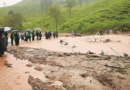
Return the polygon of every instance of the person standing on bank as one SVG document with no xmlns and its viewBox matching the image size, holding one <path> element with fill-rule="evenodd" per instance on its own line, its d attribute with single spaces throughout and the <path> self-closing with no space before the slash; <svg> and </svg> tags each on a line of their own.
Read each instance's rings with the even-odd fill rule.
<svg viewBox="0 0 130 90">
<path fill-rule="evenodd" d="M 13 45 L 13 42 L 14 38 L 13 40 L 14 32 L 11 32 L 11 38 L 10 36 L 11 40 L 11 45 Z"/>
<path fill-rule="evenodd" d="M 39 39 L 40 41 L 42 37 L 42 33 L 40 31 L 39 35 Z"/>
<path fill-rule="evenodd" d="M 3 40 L 3 30 L 5 29 L 0 27 L 0 56 L 1 58 L 4 53 L 4 49 L 3 44 L 4 43 Z"/>
<path fill-rule="evenodd" d="M 45 38 L 48 39 L 47 34 L 47 30 L 45 33 Z"/>
<path fill-rule="evenodd" d="M 55 30 L 53 33 L 53 37 L 55 40 L 56 35 Z"/>
<path fill-rule="evenodd" d="M 32 35 L 32 41 L 36 40 L 35 39 L 35 34 L 33 30 Z"/>
<path fill-rule="evenodd" d="M 32 36 L 30 31 L 29 33 L 28 31 L 28 38 L 31 43 L 31 36 Z"/>
<path fill-rule="evenodd" d="M 58 37 L 58 32 L 56 30 L 55 35 L 57 39 Z"/>
<path fill-rule="evenodd" d="M 40 32 L 36 31 L 37 41 L 38 39 L 39 33 Z"/>
<path fill-rule="evenodd" d="M 7 43 L 8 46 L 8 33 L 6 32 L 4 32 Z"/>
<path fill-rule="evenodd" d="M 99 31 L 99 34 L 100 36 L 104 34 L 103 31 Z"/>
<path fill-rule="evenodd" d="M 3 30 L 3 37 L 2 35 L 3 42 L 3 46 L 4 52 L 7 51 L 7 39 Z"/>
<path fill-rule="evenodd" d="M 2 37 L 2 28 L 0 28 L 0 57 L 2 57 L 3 53 L 3 47 L 2 42 L 3 44 Z"/>
<path fill-rule="evenodd" d="M 24 41 L 24 34 L 23 31 L 20 35 L 21 41 Z"/>
<path fill-rule="evenodd" d="M 24 37 L 25 35 L 25 41 L 27 41 L 27 32 L 26 30 Z"/>
<path fill-rule="evenodd" d="M 26 40 L 27 42 L 29 37 L 28 36 L 28 32 L 26 30 Z"/>
<path fill-rule="evenodd" d="M 19 34 L 17 30 L 14 35 L 15 37 L 15 45 L 17 45 L 18 47 L 19 43 Z"/>
<path fill-rule="evenodd" d="M 48 31 L 47 34 L 48 39 L 50 39 L 50 31 Z"/>
<path fill-rule="evenodd" d="M 2 55 L 3 55 L 6 50 L 7 52 L 7 40 L 5 36 L 4 29 L 5 28 L 0 28 L 0 57 L 2 57 Z"/>
<path fill-rule="evenodd" d="M 50 36 L 49 34 L 50 38 L 49 39 L 53 38 L 52 37 L 52 32 L 50 30 L 49 32 Z"/>
</svg>

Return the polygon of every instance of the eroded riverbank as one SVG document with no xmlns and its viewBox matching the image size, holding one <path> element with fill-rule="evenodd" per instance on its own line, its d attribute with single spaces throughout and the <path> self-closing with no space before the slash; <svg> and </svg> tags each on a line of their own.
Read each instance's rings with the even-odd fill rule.
<svg viewBox="0 0 130 90">
<path fill-rule="evenodd" d="M 38 66 L 42 68 L 42 70 L 37 71 L 42 74 L 40 76 L 37 72 L 35 73 L 37 77 L 36 76 L 32 74 L 28 74 L 28 81 L 31 86 L 32 86 L 33 90 L 40 90 L 44 88 L 45 88 L 49 90 L 105 90 L 103 89 L 110 90 L 129 90 L 130 88 L 130 77 L 129 79 L 130 74 L 129 70 L 130 66 L 130 58 L 129 56 L 123 57 L 119 56 L 107 55 L 96 55 L 77 53 L 70 53 L 52 52 L 44 49 L 40 49 L 25 47 L 13 47 L 8 50 L 8 53 L 12 54 L 21 61 L 29 61 L 29 63 L 27 63 L 32 65 L 32 67 L 28 67 L 28 70 L 33 69 L 36 71 L 35 67 Z M 40 79 L 34 79 L 38 77 Z M 58 82 L 58 86 L 56 83 L 54 82 Z M 26 63 L 25 67 L 28 64 Z M 43 78 L 40 77 L 43 76 Z"/>
<path fill-rule="evenodd" d="M 25 42 L 20 43 L 19 47 L 13 46 L 8 46 L 8 52 L 1 58 L 0 59 L 0 76 L 1 80 L 0 85 L 0 90 L 35 90 L 47 90 L 45 89 L 52 90 L 129 90 L 130 88 L 130 68 L 129 70 L 130 64 L 130 60 L 129 56 L 123 56 L 123 53 L 126 53 L 130 55 L 130 49 L 129 51 L 130 42 L 129 44 L 130 37 L 128 36 L 116 35 L 110 35 L 108 36 L 90 36 L 71 38 L 73 37 L 60 37 L 56 39 L 47 40 L 43 38 L 41 41 Z M 97 54 L 94 55 L 88 54 L 87 54 L 89 50 Z M 98 55 L 103 51 L 105 55 Z M 104 40 L 109 40 L 108 42 L 104 42 Z M 61 40 L 63 40 L 62 44 Z"/>
</svg>

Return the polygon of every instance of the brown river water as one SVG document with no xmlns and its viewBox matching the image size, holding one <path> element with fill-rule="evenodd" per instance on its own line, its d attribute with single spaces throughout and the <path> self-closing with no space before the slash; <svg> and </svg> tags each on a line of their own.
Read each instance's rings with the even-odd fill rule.
<svg viewBox="0 0 130 90">
<path fill-rule="evenodd" d="M 6 53 L 5 54 L 1 59 L 0 57 L 0 90 L 32 90 L 30 85 L 28 83 L 28 79 L 29 75 L 31 75 L 35 78 L 38 78 L 42 80 L 42 81 L 46 81 L 48 79 L 46 79 L 44 74 L 38 71 L 34 70 L 34 67 L 30 68 L 26 67 L 26 64 L 30 63 L 27 61 L 29 60 L 20 60 L 16 59 L 13 55 Z M 61 45 L 59 42 L 60 39 L 50 40 L 45 40 L 45 39 L 41 41 L 28 42 L 24 42 L 19 45 L 19 46 L 24 47 L 42 48 L 44 48 L 48 50 L 58 51 L 65 52 L 71 52 L 72 50 L 72 46 L 75 44 L 77 44 L 77 49 L 74 50 L 78 52 L 80 49 L 81 51 L 79 51 L 84 53 L 87 51 L 91 48 L 94 52 L 100 53 L 100 52 L 102 49 L 107 52 L 110 52 L 107 54 L 115 54 L 115 52 L 114 52 L 104 45 L 96 43 L 94 44 L 84 42 L 84 37 L 83 40 L 79 40 L 80 38 L 69 38 L 71 39 L 67 41 L 71 43 L 69 44 L 71 45 L 65 46 Z M 120 43 L 112 42 L 114 43 L 109 43 L 109 45 L 113 46 L 115 50 L 118 50 L 119 54 L 123 54 L 123 50 L 124 50 L 129 54 L 130 54 L 130 50 L 128 50 L 128 48 L 130 45 L 130 43 L 128 42 L 124 42 L 121 40 L 122 42 Z M 5 61 L 7 61 L 12 64 L 13 64 L 12 66 L 13 68 L 6 67 L 4 64 Z M 122 39 L 126 38 L 127 38 L 126 41 L 130 40 L 130 37 L 127 36 Z M 98 46 L 102 47 L 101 50 L 95 49 Z M 83 46 L 85 45 L 88 45 L 88 47 Z M 120 40 L 119 37 L 117 40 Z M 61 39 L 65 39 L 67 38 L 63 38 Z M 74 42 L 70 42 L 70 41 L 74 40 L 72 41 Z M 58 83 L 56 82 L 58 85 L 59 83 L 58 81 Z M 93 46 L 94 48 L 91 47 Z M 115 37 L 114 35 L 113 37 Z M 78 39 L 76 40 L 74 39 Z M 123 46 L 125 47 L 122 47 Z M 123 48 L 120 48 L 121 47 Z"/>
<path fill-rule="evenodd" d="M 43 81 L 47 81 L 47 79 L 46 79 L 44 74 L 42 73 L 44 72 L 40 72 L 34 69 L 35 66 L 37 66 L 37 64 L 32 66 L 31 68 L 26 66 L 26 64 L 29 64 L 28 60 L 20 60 L 16 58 L 12 55 L 7 53 L 5 53 L 1 59 L 0 57 L 0 90 L 32 90 L 31 86 L 28 83 L 28 79 L 30 75 L 34 77 L 34 78 L 38 78 Z M 12 68 L 8 67 L 7 68 L 4 64 L 5 61 L 8 61 L 8 63 L 12 64 Z M 55 80 L 54 85 L 61 85 L 61 82 L 57 81 L 56 82 Z M 15 47 L 17 46 L 12 46 Z"/>
<path fill-rule="evenodd" d="M 20 62 L 16 62 L 16 60 L 12 55 L 5 53 L 5 55 L 1 58 L 0 59 L 0 90 L 31 90 L 31 88 L 28 83 L 27 81 L 28 79 L 28 75 L 25 74 L 26 68 L 23 67 L 25 67 L 23 63 L 23 65 L 19 63 L 22 63 Z M 13 68 L 6 67 L 4 64 L 4 60 L 5 61 L 7 60 L 11 63 L 12 61 L 13 65 Z M 21 67 L 23 68 L 20 68 Z"/>
</svg>

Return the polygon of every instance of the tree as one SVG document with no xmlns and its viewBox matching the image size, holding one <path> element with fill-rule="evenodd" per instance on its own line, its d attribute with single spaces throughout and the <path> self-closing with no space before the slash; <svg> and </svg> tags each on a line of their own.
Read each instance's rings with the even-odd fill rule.
<svg viewBox="0 0 130 90">
<path fill-rule="evenodd" d="M 84 0 L 85 3 L 88 3 L 90 1 L 88 0 Z"/>
<path fill-rule="evenodd" d="M 12 15 L 7 15 L 3 17 L 3 25 L 12 27 L 13 25 L 13 19 Z"/>
<path fill-rule="evenodd" d="M 9 15 L 13 15 L 15 13 L 13 11 L 9 11 L 8 13 Z"/>
<path fill-rule="evenodd" d="M 72 8 L 76 5 L 76 1 L 74 0 L 66 0 L 66 2 L 69 12 L 71 18 Z"/>
<path fill-rule="evenodd" d="M 3 24 L 1 18 L 0 20 L 0 28 L 2 25 Z"/>
<path fill-rule="evenodd" d="M 45 12 L 48 12 L 48 8 L 53 4 L 53 0 L 41 0 L 40 5 L 41 3 L 41 9 L 42 13 L 44 8 Z"/>
<path fill-rule="evenodd" d="M 14 13 L 13 15 L 7 14 L 9 15 L 4 16 L 3 20 L 4 26 L 9 26 L 14 28 L 12 29 L 16 29 L 21 30 L 23 29 L 23 23 L 25 19 L 23 17 L 21 13 Z"/>
<path fill-rule="evenodd" d="M 78 0 L 79 5 L 81 6 L 83 2 L 83 0 Z"/>
<path fill-rule="evenodd" d="M 51 6 L 49 9 L 49 15 L 54 18 L 56 27 L 56 30 L 57 32 L 58 22 L 61 16 L 61 13 L 58 7 L 56 6 Z"/>
</svg>

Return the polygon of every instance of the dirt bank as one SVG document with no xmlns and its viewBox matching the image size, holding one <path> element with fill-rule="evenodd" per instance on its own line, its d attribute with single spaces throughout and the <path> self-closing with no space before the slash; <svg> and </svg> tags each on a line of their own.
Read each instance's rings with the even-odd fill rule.
<svg viewBox="0 0 130 90">
<path fill-rule="evenodd" d="M 8 53 L 13 54 L 15 58 L 17 58 L 20 60 L 24 61 L 28 60 L 30 64 L 34 65 L 33 66 L 27 68 L 35 69 L 36 64 L 37 65 L 42 67 L 42 71 L 37 71 L 42 74 L 46 80 L 41 79 L 41 76 L 35 77 L 36 76 L 32 74 L 29 79 L 29 76 L 28 78 L 29 84 L 32 86 L 33 90 L 39 90 L 43 89 L 44 90 L 42 87 L 46 88 L 49 90 L 105 90 L 129 90 L 130 88 L 130 77 L 129 79 L 130 73 L 130 64 L 130 58 L 129 56 L 121 57 L 123 56 L 105 55 L 97 55 L 78 53 L 68 53 L 54 52 L 43 49 L 32 48 L 26 47 L 11 47 L 8 49 Z M 57 84 L 55 83 L 53 83 L 57 81 L 61 81 Z M 38 74 L 37 72 L 34 74 Z M 50 82 L 48 85 L 48 81 Z M 59 84 L 60 82 L 62 83 L 60 84 Z M 53 87 L 54 89 L 51 88 Z M 49 88 L 48 86 L 49 84 Z"/>
</svg>

